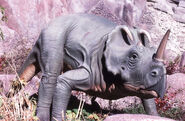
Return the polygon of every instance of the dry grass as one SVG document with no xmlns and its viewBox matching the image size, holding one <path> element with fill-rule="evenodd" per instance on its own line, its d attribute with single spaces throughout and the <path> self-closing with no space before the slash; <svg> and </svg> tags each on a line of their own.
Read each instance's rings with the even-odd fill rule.
<svg viewBox="0 0 185 121">
<path fill-rule="evenodd" d="M 17 73 L 17 69 L 15 65 L 14 60 L 11 55 L 11 59 L 9 60 L 5 60 L 12 71 L 16 74 L 17 78 L 18 79 L 13 80 L 11 87 L 13 87 L 10 89 L 9 96 L 12 98 L 9 98 L 4 94 L 1 91 L 0 94 L 0 119 L 3 121 L 33 121 L 38 119 L 36 118 L 38 117 L 34 116 L 36 108 L 36 101 L 32 99 L 30 100 L 29 101 L 29 97 L 25 92 L 21 91 L 18 93 L 17 92 L 22 88 L 24 88 L 25 83 L 23 83 L 24 81 L 19 78 Z M 14 93 L 16 93 L 18 94 L 14 95 Z M 13 94 L 14 96 L 12 96 Z"/>
<path fill-rule="evenodd" d="M 3 121 L 32 121 L 37 120 L 37 117 L 34 116 L 35 108 L 36 110 L 36 102 L 32 101 L 34 100 L 29 100 L 28 96 L 27 95 L 23 93 L 20 93 L 15 96 L 11 98 L 7 98 L 5 95 L 1 94 L 0 99 L 0 116 Z"/>
<path fill-rule="evenodd" d="M 23 91 L 23 93 L 19 93 L 15 96 L 11 98 L 7 98 L 4 94 L 1 94 L 0 99 L 0 120 L 5 121 L 37 121 L 38 119 L 35 115 L 36 107 L 36 103 L 35 99 L 31 99 L 30 101 L 28 94 L 27 96 Z M 102 118 L 101 118 L 95 113 L 90 113 L 86 112 L 83 108 L 84 104 L 85 101 L 81 98 L 81 100 L 78 109 L 69 110 L 68 109 L 66 114 L 67 116 L 67 121 L 85 121 L 89 120 L 94 121 L 100 121 L 104 119 Z"/>
</svg>

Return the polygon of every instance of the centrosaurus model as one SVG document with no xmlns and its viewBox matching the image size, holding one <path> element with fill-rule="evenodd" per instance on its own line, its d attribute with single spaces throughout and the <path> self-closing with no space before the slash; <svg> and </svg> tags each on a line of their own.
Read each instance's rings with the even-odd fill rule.
<svg viewBox="0 0 185 121">
<path fill-rule="evenodd" d="M 27 58 L 19 73 L 20 78 L 26 81 L 28 81 L 39 72 L 42 71 L 42 76 L 39 88 L 38 98 L 37 113 L 38 118 L 42 121 L 56 120 L 60 121 L 66 118 L 62 116 L 62 112 L 65 114 L 68 103 L 72 90 L 78 90 L 86 92 L 88 94 L 106 99 L 115 100 L 127 96 L 136 96 L 141 97 L 146 113 L 152 115 L 157 115 L 156 106 L 153 98 L 158 97 L 163 97 L 165 93 L 166 83 L 166 70 L 162 60 L 167 40 L 169 36 L 170 30 L 167 31 L 162 40 L 157 50 L 150 46 L 150 35 L 144 30 L 132 27 L 128 27 L 124 25 L 117 25 L 101 17 L 85 14 L 75 14 L 73 15 L 68 15 L 56 18 L 44 29 L 42 31 L 31 52 Z M 67 65 L 68 70 L 64 71 L 65 65 Z M 50 109 L 52 103 L 52 108 Z"/>
</svg>

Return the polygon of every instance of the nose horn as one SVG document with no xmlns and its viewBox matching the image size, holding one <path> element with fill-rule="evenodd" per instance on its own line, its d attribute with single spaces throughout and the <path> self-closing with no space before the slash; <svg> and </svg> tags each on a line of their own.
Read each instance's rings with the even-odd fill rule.
<svg viewBox="0 0 185 121">
<path fill-rule="evenodd" d="M 162 40 L 161 41 L 159 46 L 155 55 L 155 59 L 158 60 L 163 60 L 163 57 L 166 46 L 167 42 L 170 32 L 170 30 L 168 30 L 165 34 Z"/>
</svg>

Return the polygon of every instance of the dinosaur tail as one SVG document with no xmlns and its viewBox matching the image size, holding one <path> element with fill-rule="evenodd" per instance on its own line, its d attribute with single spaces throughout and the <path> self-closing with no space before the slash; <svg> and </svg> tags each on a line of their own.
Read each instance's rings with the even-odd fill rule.
<svg viewBox="0 0 185 121">
<path fill-rule="evenodd" d="M 41 38 L 39 37 L 38 41 L 35 44 L 33 48 L 28 56 L 26 60 L 21 68 L 18 73 L 19 78 L 25 82 L 27 82 L 33 78 L 31 77 L 34 77 L 37 73 L 41 71 L 40 64 L 39 65 L 40 60 L 39 62 L 40 58 L 40 48 L 39 43 Z"/>
</svg>

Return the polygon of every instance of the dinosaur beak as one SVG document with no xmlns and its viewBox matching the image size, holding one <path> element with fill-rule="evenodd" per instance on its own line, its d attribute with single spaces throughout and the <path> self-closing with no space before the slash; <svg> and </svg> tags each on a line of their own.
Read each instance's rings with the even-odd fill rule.
<svg viewBox="0 0 185 121">
<path fill-rule="evenodd" d="M 161 41 L 161 42 L 159 46 L 155 55 L 155 59 L 160 61 L 163 60 L 163 57 L 166 46 L 169 35 L 170 34 L 170 30 L 168 30 Z"/>
<path fill-rule="evenodd" d="M 163 98 L 166 92 L 166 85 L 167 87 L 166 79 L 166 75 L 162 78 L 161 79 L 157 84 L 150 88 L 148 89 L 154 91 L 157 93 L 158 97 Z"/>
</svg>

